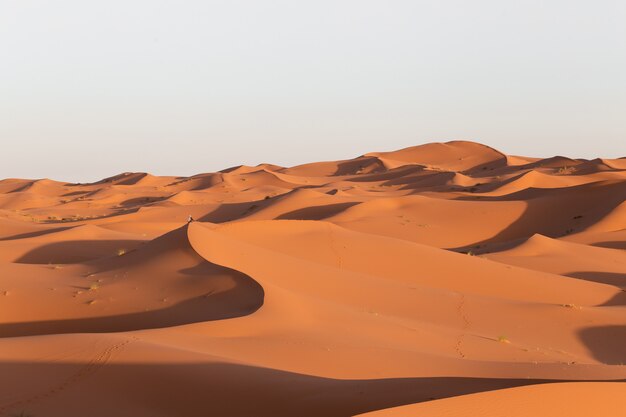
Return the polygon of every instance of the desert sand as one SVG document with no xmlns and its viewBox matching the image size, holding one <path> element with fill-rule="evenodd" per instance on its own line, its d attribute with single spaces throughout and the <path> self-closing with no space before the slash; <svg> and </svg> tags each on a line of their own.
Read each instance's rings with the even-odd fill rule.
<svg viewBox="0 0 626 417">
<path fill-rule="evenodd" d="M 626 416 L 626 159 L 533 158 L 507 155 L 478 143 L 458 141 L 423 145 L 391 152 L 370 153 L 350 160 L 313 163 L 287 168 L 274 165 L 242 166 L 189 177 L 163 177 L 142 173 L 124 173 L 87 185 L 46 180 L 5 179 L 0 182 L 0 415 L 43 417 L 132 417 L 453 416 Z"/>
</svg>

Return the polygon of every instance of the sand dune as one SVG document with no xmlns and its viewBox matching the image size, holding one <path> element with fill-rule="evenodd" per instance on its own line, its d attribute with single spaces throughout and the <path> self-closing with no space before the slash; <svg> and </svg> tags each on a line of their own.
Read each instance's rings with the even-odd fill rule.
<svg viewBox="0 0 626 417">
<path fill-rule="evenodd" d="M 408 148 L 393 152 L 375 153 L 368 154 L 368 156 L 376 156 L 382 159 L 394 161 L 395 165 L 403 163 L 416 163 L 442 170 L 463 172 L 462 171 L 493 169 L 506 163 L 506 156 L 503 154 L 487 146 L 472 142 L 458 141 L 444 143 L 434 143 Z"/>
<path fill-rule="evenodd" d="M 626 395 L 626 383 L 593 383 L 564 383 L 530 386 L 462 396 L 454 398 L 413 405 L 397 407 L 386 410 L 362 414 L 362 417 L 393 417 L 397 416 L 410 417 L 414 416 L 427 417 L 441 416 L 458 417 L 468 417 L 477 415 L 491 417 L 499 416 L 522 417 L 531 416 L 544 417 L 559 416 L 582 417 L 594 415 L 617 416 L 623 414 L 624 408 L 615 400 Z M 541 401 L 536 400 L 541 397 Z"/>
<path fill-rule="evenodd" d="M 0 181 L 0 376 L 0 415 L 67 416 L 418 416 L 626 415 L 622 398 L 626 389 L 626 165 L 623 160 L 511 157 L 481 144 L 458 141 L 363 155 L 355 159 L 307 164 L 288 168 L 268 164 L 235 167 L 190 177 L 159 177 L 144 173 L 125 173 L 84 185 L 50 180 L 10 179 Z"/>
</svg>

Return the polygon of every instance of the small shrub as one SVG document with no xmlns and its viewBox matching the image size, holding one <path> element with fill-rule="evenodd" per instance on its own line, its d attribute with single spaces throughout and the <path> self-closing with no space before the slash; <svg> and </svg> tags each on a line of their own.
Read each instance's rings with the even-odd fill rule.
<svg viewBox="0 0 626 417">
<path fill-rule="evenodd" d="M 573 173 L 577 170 L 576 169 L 575 167 L 570 167 L 564 166 L 560 168 L 559 169 L 557 172 L 559 175 L 568 175 Z"/>
</svg>

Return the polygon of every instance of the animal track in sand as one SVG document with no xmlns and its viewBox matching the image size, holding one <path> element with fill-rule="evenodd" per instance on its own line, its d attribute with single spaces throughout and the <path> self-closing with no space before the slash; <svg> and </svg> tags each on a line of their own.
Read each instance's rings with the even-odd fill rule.
<svg viewBox="0 0 626 417">
<path fill-rule="evenodd" d="M 92 375 L 109 362 L 114 352 L 121 350 L 130 343 L 139 339 L 133 336 L 120 342 L 106 348 L 62 382 L 52 386 L 45 390 L 39 393 L 23 399 L 16 400 L 7 404 L 0 405 L 0 416 L 8 416 L 8 412 L 18 407 L 32 404 L 50 397 L 63 391 L 69 387 L 78 383 L 82 380 Z"/>
<path fill-rule="evenodd" d="M 464 353 L 462 348 L 464 339 L 466 335 L 465 332 L 469 327 L 471 323 L 467 315 L 465 307 L 466 301 L 465 295 L 461 293 L 460 298 L 459 304 L 457 308 L 457 312 L 460 317 L 462 321 L 462 332 L 459 336 L 455 345 L 455 349 L 461 358 L 465 358 L 466 354 Z"/>
</svg>

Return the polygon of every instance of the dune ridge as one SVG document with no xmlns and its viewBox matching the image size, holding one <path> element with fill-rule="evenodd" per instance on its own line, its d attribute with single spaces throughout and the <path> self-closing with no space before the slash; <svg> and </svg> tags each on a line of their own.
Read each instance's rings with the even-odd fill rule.
<svg viewBox="0 0 626 417">
<path fill-rule="evenodd" d="M 8 179 L 0 181 L 0 376 L 0 412 L 0 416 L 286 416 L 409 416 L 582 415 L 615 416 L 626 414 L 626 406 L 618 398 L 626 393 L 626 168 L 623 159 L 534 158 L 508 155 L 479 143 L 457 141 L 422 145 L 391 152 L 372 152 L 352 159 L 282 167 L 275 165 L 241 166 L 189 177 L 162 177 L 144 173 L 124 173 L 91 183 L 65 183 L 47 179 Z"/>
</svg>

